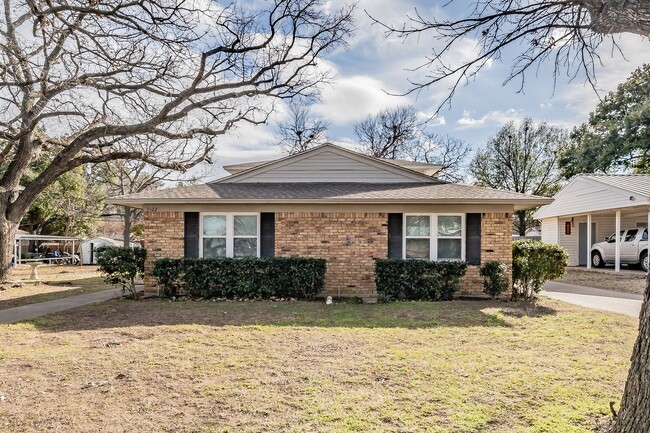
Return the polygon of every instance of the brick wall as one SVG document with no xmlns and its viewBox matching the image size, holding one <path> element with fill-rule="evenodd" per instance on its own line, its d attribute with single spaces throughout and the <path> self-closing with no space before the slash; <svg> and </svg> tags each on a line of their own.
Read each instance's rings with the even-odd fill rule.
<svg viewBox="0 0 650 433">
<path fill-rule="evenodd" d="M 386 258 L 388 253 L 387 238 L 387 213 L 332 213 L 310 212 L 278 212 L 275 217 L 275 256 L 297 256 L 328 259 L 325 287 L 326 294 L 367 294 L 375 292 L 374 271 L 375 267 L 374 258 Z"/>
<path fill-rule="evenodd" d="M 367 294 L 375 292 L 374 273 L 374 258 L 387 258 L 387 213 L 359 213 L 277 212 L 275 219 L 275 256 L 297 256 L 323 258 L 328 259 L 328 271 L 326 277 L 326 293 L 335 294 Z M 154 260 L 161 258 L 173 258 L 182 257 L 184 252 L 184 212 L 152 212 L 146 211 L 144 217 L 146 246 L 149 252 L 145 266 L 145 292 L 155 293 L 154 281 L 150 275 Z M 511 238 L 512 215 L 503 213 L 483 213 L 481 225 L 481 261 L 496 260 L 506 263 L 511 273 L 512 256 Z M 466 276 L 461 281 L 461 294 L 481 294 L 483 289 L 477 266 L 469 266 Z"/>
<path fill-rule="evenodd" d="M 483 213 L 481 223 L 481 263 L 490 260 L 496 260 L 507 264 L 510 279 L 511 281 L 512 253 L 512 214 L 508 213 Z M 469 266 L 466 274 L 461 281 L 461 285 L 460 294 L 483 294 L 483 279 L 479 274 L 479 266 Z"/>
<path fill-rule="evenodd" d="M 154 261 L 161 258 L 179 258 L 184 256 L 184 213 L 171 211 L 157 212 L 145 211 L 144 216 L 144 224 L 145 230 L 144 237 L 146 241 L 147 257 L 145 264 L 145 276 L 144 281 L 145 289 L 145 293 L 156 293 L 155 282 L 151 274 Z"/>
</svg>

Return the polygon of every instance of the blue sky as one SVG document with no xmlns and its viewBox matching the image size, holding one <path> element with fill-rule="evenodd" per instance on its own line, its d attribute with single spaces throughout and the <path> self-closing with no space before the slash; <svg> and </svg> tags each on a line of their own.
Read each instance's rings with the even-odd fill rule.
<svg viewBox="0 0 650 433">
<path fill-rule="evenodd" d="M 386 39 L 383 30 L 367 17 L 364 10 L 382 21 L 399 24 L 416 8 L 425 16 L 459 16 L 465 12 L 468 1 L 454 1 L 449 7 L 441 8 L 447 1 L 360 0 L 356 12 L 356 32 L 349 42 L 349 49 L 333 52 L 323 59 L 321 66 L 331 69 L 338 76 L 332 85 L 322 89 L 322 100 L 313 107 L 313 114 L 328 120 L 332 124 L 328 136 L 332 142 L 347 146 L 354 145 L 353 123 L 384 108 L 408 104 L 414 105 L 423 118 L 433 113 L 449 89 L 445 84 L 435 86 L 416 95 L 392 96 L 387 93 L 402 93 L 409 89 L 408 78 L 416 79 L 422 77 L 422 72 L 408 72 L 421 63 L 435 42 L 427 35 L 405 41 L 394 38 Z M 530 71 L 523 92 L 517 93 L 519 82 L 501 86 L 510 69 L 508 62 L 510 53 L 506 52 L 502 60 L 494 62 L 471 82 L 457 90 L 450 107 L 443 108 L 438 117 L 432 120 L 428 128 L 440 134 L 448 134 L 465 140 L 475 149 L 485 145 L 486 141 L 507 121 L 530 117 L 539 122 L 545 121 L 568 129 L 585 121 L 598 102 L 598 97 L 580 75 L 570 83 L 567 77 L 560 77 L 557 86 L 553 86 L 552 68 L 550 64 L 543 65 L 538 71 Z M 218 142 L 214 166 L 210 171 L 210 179 L 224 174 L 220 165 L 279 157 L 279 151 L 274 145 L 272 126 L 254 126 L 243 125 Z M 650 52 L 647 41 L 633 35 L 624 35 L 617 38 L 627 58 L 612 54 L 609 46 L 603 46 L 601 51 L 603 64 L 598 70 L 598 85 L 603 95 L 625 80 L 635 68 L 650 61 Z M 457 59 L 467 58 L 477 50 L 476 42 L 468 38 L 451 55 Z M 345 0 L 330 0 L 325 6 L 333 9 L 345 4 Z M 272 121 L 280 120 L 284 114 L 282 110 L 272 116 Z"/>
</svg>

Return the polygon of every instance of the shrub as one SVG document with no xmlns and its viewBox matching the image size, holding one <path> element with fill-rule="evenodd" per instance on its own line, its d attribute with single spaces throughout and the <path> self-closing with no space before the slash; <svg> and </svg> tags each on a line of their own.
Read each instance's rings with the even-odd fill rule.
<svg viewBox="0 0 650 433">
<path fill-rule="evenodd" d="M 498 261 L 486 261 L 481 266 L 479 270 L 480 275 L 484 278 L 483 280 L 484 292 L 488 294 L 493 299 L 499 296 L 508 289 L 509 283 L 507 271 L 508 269 L 506 264 Z"/>
<path fill-rule="evenodd" d="M 561 246 L 545 244 L 538 241 L 525 239 L 513 242 L 513 287 L 512 296 L 513 300 L 517 300 L 521 298 L 530 299 L 541 290 L 546 281 L 559 278 L 564 275 L 566 267 L 568 263 L 568 252 Z"/>
<path fill-rule="evenodd" d="M 136 248 L 109 246 L 107 247 L 101 247 L 96 250 L 97 263 L 102 274 L 104 281 L 109 284 L 115 284 L 120 285 L 123 293 L 127 293 L 134 299 L 138 299 L 138 292 L 135 285 L 135 279 L 138 277 L 142 278 L 144 274 L 144 265 L 147 251 L 143 248 Z"/>
<path fill-rule="evenodd" d="M 325 259 L 280 257 L 271 258 L 246 258 L 242 259 L 224 258 L 190 259 L 163 259 L 155 261 L 152 274 L 157 280 L 162 289 L 162 295 L 168 297 L 187 294 L 193 297 L 210 298 L 245 299 L 293 298 L 310 300 L 323 291 L 326 263 Z"/>
<path fill-rule="evenodd" d="M 184 280 L 187 263 L 193 261 L 193 259 L 159 259 L 154 262 L 154 266 L 152 272 L 152 276 L 157 279 L 158 285 L 162 290 L 161 296 L 166 297 L 174 297 L 181 293 L 186 292 Z"/>
<path fill-rule="evenodd" d="M 467 263 L 452 261 L 436 262 L 423 260 L 379 259 L 376 263 L 375 280 L 378 293 L 381 301 L 386 302 L 398 300 L 451 300 L 459 287 L 460 279 L 466 273 Z"/>
</svg>

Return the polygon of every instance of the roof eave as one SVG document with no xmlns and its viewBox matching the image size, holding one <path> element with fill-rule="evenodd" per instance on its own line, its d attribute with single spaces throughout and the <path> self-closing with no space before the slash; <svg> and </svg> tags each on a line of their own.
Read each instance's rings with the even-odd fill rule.
<svg viewBox="0 0 650 433">
<path fill-rule="evenodd" d="M 198 199 L 178 198 L 174 199 L 170 198 L 162 200 L 160 199 L 127 199 L 111 198 L 106 201 L 107 204 L 118 205 L 140 208 L 153 205 L 196 204 L 505 204 L 514 205 L 515 210 L 522 210 L 551 203 L 553 199 L 540 199 L 536 198 L 528 199 L 476 199 L 474 198 L 462 199 L 350 199 L 235 199 L 197 198 Z"/>
</svg>

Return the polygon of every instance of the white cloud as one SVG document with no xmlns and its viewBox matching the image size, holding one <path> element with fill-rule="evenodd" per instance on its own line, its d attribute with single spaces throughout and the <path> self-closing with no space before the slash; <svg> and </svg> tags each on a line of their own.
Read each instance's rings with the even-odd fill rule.
<svg viewBox="0 0 650 433">
<path fill-rule="evenodd" d="M 502 125 L 510 121 L 515 121 L 520 120 L 524 117 L 518 109 L 511 108 L 504 111 L 498 110 L 490 111 L 482 116 L 477 118 L 472 117 L 470 111 L 464 111 L 462 117 L 456 121 L 456 124 L 461 126 L 463 128 L 471 128 L 495 125 Z"/>
<path fill-rule="evenodd" d="M 446 125 L 446 120 L 445 116 L 439 115 L 432 111 L 417 111 L 417 117 L 418 121 L 422 122 L 426 122 L 426 125 L 431 127 L 442 126 Z"/>
<path fill-rule="evenodd" d="M 342 77 L 335 81 L 332 86 L 325 87 L 322 91 L 322 102 L 315 105 L 312 111 L 316 115 L 320 115 L 335 124 L 343 125 L 358 121 L 369 115 L 374 114 L 384 108 L 408 104 L 408 98 L 401 96 L 394 96 L 386 84 L 375 78 L 365 75 L 356 75 L 348 77 Z"/>
<path fill-rule="evenodd" d="M 568 115 L 578 123 L 586 121 L 590 112 L 594 110 L 599 102 L 599 98 L 616 89 L 617 86 L 625 81 L 635 69 L 646 63 L 650 63 L 650 50 L 648 50 L 648 40 L 632 34 L 626 34 L 616 37 L 617 43 L 627 58 L 623 58 L 616 50 L 612 51 L 608 44 L 603 44 L 598 51 L 601 57 L 602 66 L 598 65 L 596 72 L 598 95 L 588 82 L 578 81 L 568 84 L 556 94 L 556 98 L 563 106 Z"/>
</svg>

